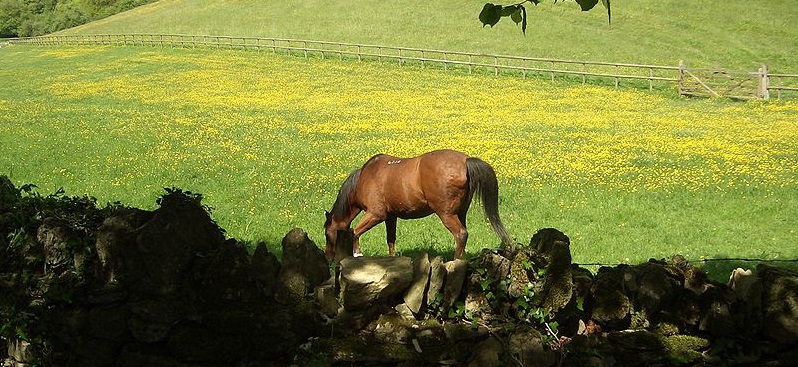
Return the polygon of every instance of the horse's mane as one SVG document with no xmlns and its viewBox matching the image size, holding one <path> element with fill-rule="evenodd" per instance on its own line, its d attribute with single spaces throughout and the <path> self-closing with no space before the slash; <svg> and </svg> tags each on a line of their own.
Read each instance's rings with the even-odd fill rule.
<svg viewBox="0 0 798 367">
<path fill-rule="evenodd" d="M 359 169 L 352 172 L 343 183 L 338 193 L 337 197 L 330 214 L 334 217 L 340 218 L 348 214 L 350 210 L 349 196 L 355 190 L 360 176 L 361 170 Z"/>
</svg>

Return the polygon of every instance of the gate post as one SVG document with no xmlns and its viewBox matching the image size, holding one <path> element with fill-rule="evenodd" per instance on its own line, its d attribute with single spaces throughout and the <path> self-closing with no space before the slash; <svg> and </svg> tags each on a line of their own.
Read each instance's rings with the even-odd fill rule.
<svg viewBox="0 0 798 367">
<path fill-rule="evenodd" d="M 767 65 L 763 64 L 759 69 L 758 80 L 758 97 L 764 99 L 769 99 L 769 73 Z"/>
<path fill-rule="evenodd" d="M 679 95 L 684 95 L 683 91 L 684 73 L 685 65 L 684 60 L 679 60 L 678 67 L 678 76 L 677 87 Z"/>
</svg>

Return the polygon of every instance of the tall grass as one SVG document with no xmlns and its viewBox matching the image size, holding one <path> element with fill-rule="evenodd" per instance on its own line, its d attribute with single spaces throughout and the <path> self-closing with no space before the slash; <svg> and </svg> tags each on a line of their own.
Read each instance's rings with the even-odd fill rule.
<svg viewBox="0 0 798 367">
<path fill-rule="evenodd" d="M 449 50 L 597 61 L 640 63 L 676 66 L 681 58 L 688 66 L 756 70 L 765 62 L 776 73 L 798 73 L 798 44 L 794 27 L 798 22 L 798 13 L 792 0 L 761 1 L 739 0 L 711 1 L 673 1 L 651 0 L 617 1 L 613 2 L 613 20 L 610 26 L 602 6 L 584 14 L 574 1 L 560 2 L 545 1 L 537 6 L 528 6 L 529 26 L 525 36 L 511 21 L 503 21 L 493 28 L 482 28 L 477 16 L 486 1 L 464 0 L 429 1 L 425 0 L 379 1 L 321 0 L 246 0 L 233 2 L 209 0 L 162 0 L 149 5 L 68 31 L 72 33 L 170 33 L 293 38 L 440 49 Z"/>
<path fill-rule="evenodd" d="M 793 102 L 734 103 L 711 100 L 676 100 L 646 93 L 401 67 L 394 64 L 305 59 L 246 52 L 125 47 L 85 47 L 45 48 L 13 46 L 0 50 L 0 70 L 0 174 L 8 174 L 16 184 L 35 183 L 46 193 L 63 186 L 70 195 L 85 194 L 150 209 L 165 187 L 175 186 L 204 194 L 216 220 L 236 239 L 269 242 L 275 250 L 281 237 L 294 226 L 304 228 L 321 245 L 323 210 L 329 209 L 344 177 L 378 151 L 407 157 L 438 148 L 456 148 L 492 163 L 500 177 L 501 215 L 511 235 L 524 244 L 539 227 L 557 227 L 571 237 L 575 262 L 636 262 L 680 253 L 691 259 L 726 256 L 778 259 L 798 257 L 798 106 Z M 397 249 L 402 253 L 429 250 L 450 255 L 454 241 L 436 218 L 399 222 Z M 469 215 L 469 253 L 499 244 L 476 207 Z M 366 254 L 386 254 L 383 226 L 365 235 L 362 242 Z"/>
</svg>

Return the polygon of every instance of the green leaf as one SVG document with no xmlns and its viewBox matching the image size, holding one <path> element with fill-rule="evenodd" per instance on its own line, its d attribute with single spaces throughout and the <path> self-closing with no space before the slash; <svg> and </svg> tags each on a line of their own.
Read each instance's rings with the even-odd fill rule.
<svg viewBox="0 0 798 367">
<path fill-rule="evenodd" d="M 576 1 L 581 7 L 582 11 L 588 11 L 592 9 L 598 2 L 600 0 L 576 0 Z"/>
<path fill-rule="evenodd" d="M 501 10 L 501 16 L 504 17 L 512 15 L 517 9 L 518 8 L 514 5 L 509 5 L 511 6 L 503 6 Z"/>
<path fill-rule="evenodd" d="M 515 22 L 517 24 L 521 23 L 522 19 L 522 12 L 520 6 L 519 7 L 519 8 L 514 11 L 510 16 L 511 20 Z"/>
<path fill-rule="evenodd" d="M 523 261 L 522 262 L 522 268 L 525 270 L 531 270 L 533 267 L 533 265 L 531 261 L 529 260 L 525 260 Z"/>
<path fill-rule="evenodd" d="M 504 292 L 506 293 L 508 289 L 509 285 L 508 286 L 508 282 L 505 278 L 505 280 L 502 280 L 499 282 L 497 287 L 499 291 Z"/>
<path fill-rule="evenodd" d="M 483 8 L 479 15 L 479 19 L 483 26 L 488 25 L 492 27 L 499 22 L 502 14 L 502 5 L 495 5 L 491 3 L 486 3 Z"/>
<path fill-rule="evenodd" d="M 542 268 L 537 271 L 538 278 L 542 278 L 546 276 L 548 269 L 546 268 Z"/>
</svg>

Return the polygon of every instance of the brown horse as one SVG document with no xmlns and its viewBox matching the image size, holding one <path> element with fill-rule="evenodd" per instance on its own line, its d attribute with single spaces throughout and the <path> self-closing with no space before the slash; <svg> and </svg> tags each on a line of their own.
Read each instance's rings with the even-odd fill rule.
<svg viewBox="0 0 798 367">
<path fill-rule="evenodd" d="M 351 173 L 342 185 L 331 211 L 326 213 L 325 231 L 327 255 L 332 258 L 338 230 L 348 230 L 355 218 L 362 211 L 366 212 L 354 229 L 353 246 L 355 256 L 361 255 L 358 237 L 381 222 L 386 222 L 387 242 L 390 256 L 395 256 L 396 225 L 398 218 L 405 219 L 422 218 L 435 212 L 452 235 L 456 244 L 455 258 L 461 258 L 467 242 L 466 216 L 474 193 L 482 201 L 485 213 L 494 231 L 506 246 L 511 246 L 512 242 L 503 226 L 498 213 L 498 184 L 494 170 L 488 163 L 453 150 L 438 150 L 412 158 L 399 158 L 382 154 L 374 156 L 365 163 L 362 168 Z"/>
</svg>

